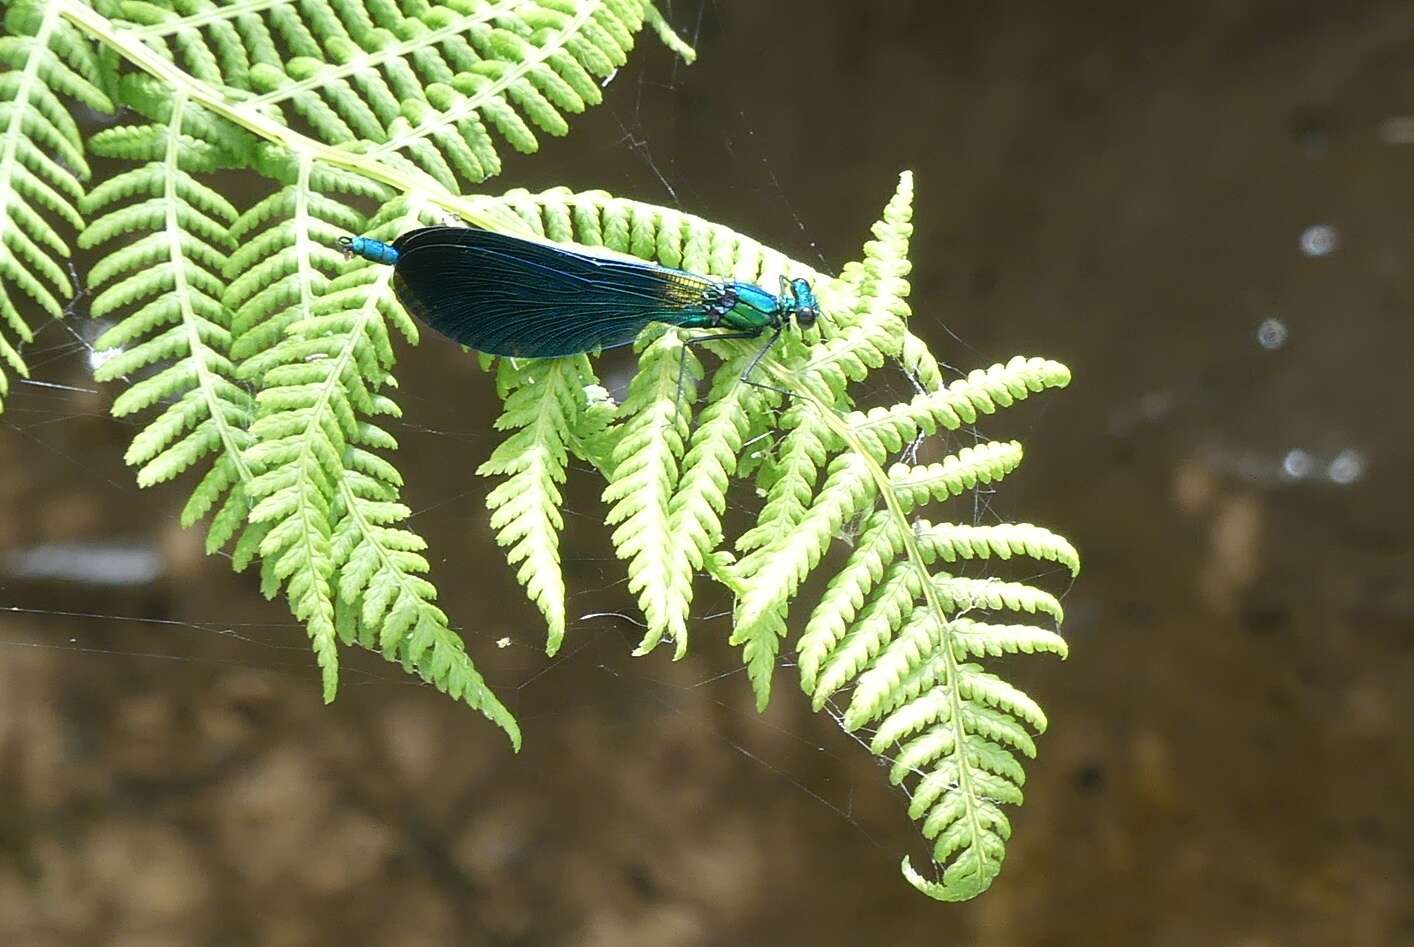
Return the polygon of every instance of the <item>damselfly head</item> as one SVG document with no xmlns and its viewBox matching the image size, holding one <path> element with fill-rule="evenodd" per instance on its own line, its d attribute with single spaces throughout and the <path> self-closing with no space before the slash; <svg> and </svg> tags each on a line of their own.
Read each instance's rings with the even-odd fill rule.
<svg viewBox="0 0 1414 947">
<path fill-rule="evenodd" d="M 809 282 L 803 278 L 790 279 L 790 290 L 793 297 L 793 314 L 798 325 L 803 329 L 809 329 L 814 325 L 819 316 L 819 310 L 818 303 Z"/>
</svg>

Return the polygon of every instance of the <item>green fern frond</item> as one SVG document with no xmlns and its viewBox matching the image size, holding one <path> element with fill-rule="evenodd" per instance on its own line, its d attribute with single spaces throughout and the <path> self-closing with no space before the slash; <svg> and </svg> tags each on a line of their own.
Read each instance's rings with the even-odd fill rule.
<svg viewBox="0 0 1414 947">
<path fill-rule="evenodd" d="M 628 561 L 629 589 L 637 596 L 649 628 L 635 653 L 644 654 L 657 645 L 665 635 L 676 643 L 676 656 L 686 654 L 687 629 L 680 613 L 672 611 L 671 597 L 684 595 L 683 585 L 691 583 L 691 571 L 671 567 L 679 561 L 672 553 L 680 539 L 672 533 L 670 507 L 689 431 L 690 413 L 687 408 L 701 373 L 700 362 L 684 345 L 676 332 L 668 331 L 647 343 L 640 354 L 639 365 L 619 414 L 623 418 L 612 457 L 612 471 L 602 499 L 611 506 L 605 521 L 615 528 L 611 538 L 619 557 Z"/>
<path fill-rule="evenodd" d="M 399 156 L 454 193 L 460 180 L 477 183 L 499 172 L 502 163 L 491 130 L 519 152 L 538 149 L 537 132 L 559 137 L 569 130 L 566 117 L 602 101 L 600 84 L 625 63 L 635 35 L 650 17 L 657 33 L 686 59 L 693 54 L 642 0 L 507 0 L 399 7 L 374 0 L 303 0 L 298 4 L 175 5 L 175 9 L 147 3 L 124 3 L 114 24 L 200 82 L 243 93 L 241 104 L 289 126 L 298 121 L 329 146 L 363 142 L 361 153 L 376 162 Z"/>
<path fill-rule="evenodd" d="M 813 496 L 820 469 L 825 466 L 828 454 L 829 431 L 817 415 L 797 410 L 788 412 L 781 422 L 785 434 L 777 450 L 762 463 L 757 476 L 758 489 L 764 492 L 765 502 L 754 526 L 740 535 L 735 544 L 738 552 L 748 553 L 766 547 L 776 538 L 789 533 L 803 518 Z M 737 571 L 746 574 L 755 570 L 743 563 Z"/>
<path fill-rule="evenodd" d="M 654 4 L 648 2 L 644 9 L 647 22 L 655 31 L 663 43 L 686 63 L 690 64 L 696 60 L 696 51 L 677 35 Z"/>
<path fill-rule="evenodd" d="M 546 652 L 555 655 L 563 640 L 565 627 L 565 588 L 560 566 L 559 533 L 563 526 L 560 486 L 564 483 L 575 430 L 584 430 L 582 419 L 591 408 L 587 391 L 598 382 L 583 355 L 559 359 L 537 360 L 501 359 L 498 368 L 498 389 L 506 393 L 504 412 L 496 423 L 497 429 L 514 431 L 477 471 L 484 476 L 503 475 L 508 478 L 493 490 L 487 500 L 499 546 L 508 547 L 507 559 L 518 568 L 517 577 L 545 616 L 548 628 Z"/>
<path fill-rule="evenodd" d="M 113 112 L 113 105 L 102 90 L 97 61 L 89 45 L 50 3 L 23 2 L 11 5 L 4 16 L 6 35 L 0 37 L 0 62 L 8 70 L 0 73 L 0 413 L 9 389 L 8 371 L 28 378 L 28 369 L 19 348 L 32 340 L 34 328 L 22 311 L 33 306 L 51 318 L 60 319 L 75 289 L 65 265 L 71 253 L 60 229 L 82 230 L 84 222 L 79 209 L 89 172 L 80 133 L 61 97 L 71 98 L 101 112 Z"/>
<path fill-rule="evenodd" d="M 1068 646 L 1059 634 L 1050 630 L 1028 625 L 1004 625 L 980 622 L 965 618 L 957 618 L 951 624 L 951 635 L 960 657 L 999 657 L 1005 654 L 1047 652 L 1056 654 L 1063 658 L 1068 656 Z"/>
<path fill-rule="evenodd" d="M 837 293 L 835 332 L 805 354 L 804 364 L 782 372 L 779 381 L 816 399 L 793 410 L 793 425 L 782 446 L 789 477 L 767 468 L 763 473 L 768 499 L 756 526 L 742 536 L 737 548 L 750 551 L 734 569 L 746 592 L 738 597 L 733 642 L 745 645 L 751 679 L 761 708 L 768 699 L 775 655 L 786 629 L 787 605 L 802 582 L 820 562 L 845 523 L 869 511 L 880 487 L 873 474 L 885 451 L 875 442 L 859 444 L 864 453 L 844 451 L 828 462 L 824 484 L 815 492 L 816 473 L 830 454 L 844 446 L 834 428 L 841 423 L 833 413 L 850 405 L 847 387 L 897 353 L 909 310 L 906 303 L 912 188 L 911 176 L 905 175 L 874 231 L 875 240 L 866 243 L 862 264 L 849 275 L 851 294 Z"/>
<path fill-rule="evenodd" d="M 516 188 L 496 197 L 481 199 L 485 205 L 509 209 L 531 234 L 553 241 L 605 249 L 712 276 L 771 284 L 778 275 L 813 277 L 819 275 L 766 246 L 727 227 L 686 212 L 614 196 L 604 191 L 575 192 L 567 188 L 555 188 L 538 193 Z"/>
<path fill-rule="evenodd" d="M 1045 717 L 1027 695 L 968 661 L 1017 652 L 1066 654 L 1065 642 L 1050 628 L 984 621 L 986 612 L 1012 611 L 1061 619 L 1060 604 L 1051 593 L 1022 583 L 932 573 L 932 563 L 1015 552 L 1078 567 L 1073 547 L 1034 527 L 938 527 L 908 518 L 909 512 L 1003 478 L 1022 461 L 1017 442 L 982 442 L 923 466 L 886 462 L 920 437 L 961 427 L 1043 389 L 1068 383 L 1065 367 L 1042 359 L 1016 359 L 944 386 L 936 363 L 906 330 L 910 183 L 905 175 L 864 253 L 827 292 L 835 307 L 825 336 L 795 361 L 792 353 L 765 366 L 773 382 L 797 393 L 783 424 L 787 433 L 756 475 L 766 499 L 756 526 L 737 541 L 744 557 L 730 568 L 730 585 L 737 596 L 733 640 L 742 644 L 759 703 L 764 703 L 779 643 L 788 633 L 789 604 L 850 522 L 863 520 L 854 548 L 812 612 L 797 643 L 802 684 L 817 709 L 847 694 L 842 723 L 848 730 L 877 726 L 873 752 L 893 755 L 892 780 L 913 781 L 911 813 L 932 845 L 942 878 L 929 882 L 905 863 L 905 875 L 929 895 L 949 900 L 971 897 L 987 887 L 999 869 L 1010 827 L 999 806 L 1018 803 L 1024 774 L 1012 751 L 1034 754 L 1033 733 L 1045 729 Z M 851 386 L 891 359 L 900 361 L 926 391 L 908 402 L 864 411 L 852 410 Z"/>
<path fill-rule="evenodd" d="M 313 165 L 304 161 L 298 180 L 242 214 L 232 229 L 242 248 L 227 263 L 232 279 L 223 300 L 236 314 L 235 355 L 243 358 L 241 377 L 258 384 L 258 418 L 250 431 L 256 442 L 246 456 L 256 475 L 248 486 L 254 505 L 250 520 L 268 527 L 258 552 L 267 563 L 266 592 L 286 584 L 295 616 L 306 622 L 324 674 L 326 700 L 332 697 L 338 676 L 335 643 L 332 540 L 336 494 L 343 480 L 345 447 L 361 442 L 360 414 L 371 415 L 384 405 L 374 401 L 392 357 L 386 336 L 378 336 L 369 323 L 384 327 L 375 302 L 354 321 L 333 317 L 307 336 L 288 331 L 298 322 L 319 320 L 314 306 L 346 263 L 327 238 L 344 222 L 362 223 L 362 216 L 315 186 Z M 346 181 L 335 174 L 324 183 L 329 191 Z"/>
<path fill-rule="evenodd" d="M 95 342 L 95 350 L 107 356 L 94 371 L 96 381 L 112 381 L 159 366 L 160 370 L 131 385 L 113 402 L 112 413 L 120 418 L 165 402 L 166 409 L 135 436 L 124 460 L 138 468 L 138 483 L 145 487 L 172 479 L 207 457 L 215 457 L 181 514 L 186 527 L 216 508 L 207 536 L 208 552 L 219 548 L 245 526 L 249 506 L 244 488 L 252 474 L 242 454 L 252 443 L 248 432 L 255 404 L 238 382 L 231 358 L 231 315 L 222 303 L 224 266 L 234 243 L 227 231 L 238 214 L 228 201 L 197 177 L 214 166 L 206 149 L 186 147 L 193 115 L 201 110 L 179 93 L 169 104 L 166 126 L 127 127 L 121 136 L 98 134 L 91 144 L 96 155 L 126 158 L 142 135 L 166 146 L 160 158 L 114 176 L 92 191 L 83 202 L 84 213 L 98 214 L 78 240 L 82 248 L 111 247 L 90 273 L 90 284 L 99 291 L 89 311 L 95 319 L 124 313 Z"/>
<path fill-rule="evenodd" d="M 918 592 L 912 572 L 894 561 L 903 551 L 902 529 L 887 510 L 871 513 L 850 557 L 833 578 L 807 622 L 797 644 L 802 689 L 814 697 L 815 710 L 819 710 L 830 696 L 856 675 L 901 623 Z M 832 676 L 820 679 L 828 661 Z"/>
<path fill-rule="evenodd" d="M 964 448 L 936 463 L 921 465 L 896 464 L 888 470 L 889 480 L 901 506 L 908 511 L 932 500 L 944 500 L 984 484 L 996 483 L 1019 466 L 1022 459 L 1022 449 L 1019 441 L 1005 442 L 988 442 Z"/>
<path fill-rule="evenodd" d="M 358 207 L 370 201 L 389 206 L 391 182 L 419 207 L 474 208 L 477 200 L 454 196 L 460 180 L 480 180 L 500 168 L 488 127 L 522 150 L 534 150 L 536 131 L 563 134 L 565 117 L 601 100 L 600 83 L 623 63 L 647 11 L 641 0 L 457 1 L 445 7 L 408 7 L 358 0 L 304 0 L 297 4 L 88 4 L 64 0 L 15 23 L 24 28 L 39 22 L 65 60 L 88 50 L 90 39 L 113 53 L 105 79 L 131 109 L 153 121 L 108 129 L 94 138 L 101 154 L 139 164 L 102 186 L 92 208 L 106 211 L 84 239 L 108 252 L 92 272 L 98 314 L 123 316 L 103 339 L 104 350 L 121 350 L 101 379 L 161 368 L 128 386 L 114 407 L 124 415 L 167 400 L 168 408 L 138 436 L 129 455 L 144 484 L 169 479 L 205 458 L 212 464 L 183 514 L 188 522 L 216 510 L 207 541 L 212 549 L 234 537 L 237 568 L 258 555 L 266 593 L 283 590 L 309 631 L 331 697 L 337 674 L 336 638 L 371 645 L 474 704 L 515 735 L 513 722 L 475 674 L 424 578 L 420 539 L 398 526 L 408 515 L 396 500 L 399 475 L 376 451 L 394 446 L 373 419 L 392 410 L 390 325 L 415 338 L 415 327 L 392 301 L 387 277 L 346 263 L 334 248 L 337 237 L 367 229 Z M 619 441 L 610 404 L 588 374 L 575 387 L 578 407 L 560 446 L 607 466 Z M 254 168 L 283 186 L 239 215 L 198 178 L 219 167 Z M 542 574 L 545 547 L 516 540 L 510 551 L 553 626 L 563 624 L 563 594 L 557 572 Z M 511 501 L 524 479 L 515 474 L 492 501 L 503 501 L 504 539 L 526 526 Z M 402 230 L 417 216 L 374 221 Z M 554 540 L 553 528 L 520 537 Z M 63 88 L 68 78 L 45 76 L 49 86 Z M 77 53 L 59 41 L 78 36 Z M 123 59 L 143 72 L 122 71 Z"/>
<path fill-rule="evenodd" d="M 519 728 L 472 665 L 445 614 L 435 605 L 436 588 L 422 576 L 428 571 L 423 539 L 403 526 L 412 513 L 399 499 L 400 475 L 378 452 L 396 449 L 396 441 L 374 419 L 401 413 L 383 390 L 393 388 L 391 330 L 415 340 L 417 330 L 393 299 L 391 268 L 346 261 L 327 251 L 322 237 L 362 218 L 340 199 L 368 193 L 343 174 L 318 172 L 305 160 L 293 184 L 242 215 L 233 229 L 246 243 L 231 258 L 231 272 L 246 271 L 230 283 L 226 299 L 245 331 L 236 345 L 260 338 L 241 366 L 242 375 L 258 383 L 258 414 L 249 431 L 255 442 L 245 455 L 255 474 L 249 485 L 251 522 L 268 528 L 258 548 L 266 565 L 266 593 L 283 587 L 293 613 L 305 622 L 323 674 L 326 700 L 332 700 L 337 686 L 336 639 L 376 649 L 455 698 L 462 699 L 502 727 L 518 746 Z M 419 201 L 391 201 L 363 231 L 388 235 L 417 226 L 426 208 Z"/>
<path fill-rule="evenodd" d="M 126 307 L 133 310 L 99 340 L 100 350 L 127 347 L 96 372 L 101 381 L 164 362 L 164 370 L 131 386 L 115 401 L 114 413 L 127 414 L 165 398 L 176 401 L 136 438 L 128 460 L 143 465 L 138 478 L 144 484 L 166 480 L 212 452 L 218 457 L 186 506 L 184 521 L 198 519 L 226 494 L 207 538 L 212 550 L 243 529 L 234 557 L 238 568 L 259 552 L 268 593 L 283 585 L 296 615 L 307 623 L 325 678 L 326 697 L 333 697 L 337 667 L 335 636 L 379 649 L 456 698 L 464 699 L 519 739 L 515 723 L 475 670 L 426 581 L 421 539 L 399 526 L 409 514 L 396 497 L 401 478 L 374 450 L 395 445 L 369 418 L 397 410 L 377 389 L 391 384 L 388 324 L 414 337 L 415 327 L 392 302 L 388 271 L 364 267 L 347 274 L 343 257 L 329 247 L 333 237 L 365 223 L 341 198 L 383 197 L 382 187 L 301 160 L 291 183 L 241 215 L 193 175 L 223 164 L 230 154 L 213 125 L 180 92 L 171 104 L 168 126 L 127 126 L 94 138 L 98 154 L 141 159 L 164 147 L 163 159 L 124 173 L 94 191 L 92 209 L 111 208 L 85 233 L 85 246 L 115 241 L 134 231 L 155 231 L 108 254 L 90 275 L 101 291 L 92 308 L 98 317 Z M 251 423 L 257 404 L 237 382 L 260 382 L 259 419 Z M 414 215 L 389 223 L 403 228 Z"/>
<path fill-rule="evenodd" d="M 939 429 L 954 430 L 1027 398 L 1032 393 L 1069 384 L 1069 371 L 1064 365 L 1050 360 L 1017 356 L 1004 365 L 997 364 L 986 370 L 974 370 L 965 378 L 917 395 L 910 402 L 853 413 L 848 420 L 850 428 L 872 450 L 880 453 L 895 452 L 920 435 L 931 435 Z"/>
<path fill-rule="evenodd" d="M 919 549 L 930 563 L 937 558 L 949 563 L 961 560 L 998 558 L 1005 561 L 1015 556 L 1024 556 L 1034 560 L 1055 562 L 1065 566 L 1073 576 L 1079 573 L 1080 563 L 1078 553 L 1069 541 L 1047 529 L 1027 523 L 983 525 L 979 526 L 945 523 L 933 525 L 921 520 L 916 524 Z"/>
<path fill-rule="evenodd" d="M 1045 615 L 1060 623 L 1064 617 L 1062 607 L 1054 595 L 1036 587 L 1024 583 L 1003 581 L 995 578 L 981 579 L 940 574 L 934 583 L 934 590 L 948 613 L 955 613 L 982 609 L 994 611 L 1003 610 Z"/>
<path fill-rule="evenodd" d="M 668 572 L 688 579 L 679 583 L 665 601 L 665 625 L 680 630 L 684 642 L 692 597 L 692 579 L 718 549 L 723 539 L 722 517 L 732 479 L 737 474 L 741 452 L 766 414 L 767 392 L 741 383 L 739 377 L 754 356 L 746 353 L 725 359 L 715 372 L 704 410 L 695 418 L 681 472 L 668 505 L 668 530 L 674 541 L 667 553 Z"/>
</svg>

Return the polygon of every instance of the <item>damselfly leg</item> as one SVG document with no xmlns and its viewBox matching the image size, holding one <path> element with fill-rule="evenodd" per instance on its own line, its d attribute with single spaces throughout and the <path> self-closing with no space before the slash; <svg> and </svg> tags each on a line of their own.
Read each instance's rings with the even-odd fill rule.
<svg viewBox="0 0 1414 947">
<path fill-rule="evenodd" d="M 676 392 L 676 403 L 681 404 L 685 378 L 685 365 L 688 346 L 698 346 L 708 342 L 754 338 L 759 338 L 760 332 L 743 330 L 739 331 L 724 332 L 690 337 L 682 340 L 682 351 L 680 355 L 678 376 Z M 754 367 L 765 349 L 753 359 L 748 370 Z"/>
</svg>

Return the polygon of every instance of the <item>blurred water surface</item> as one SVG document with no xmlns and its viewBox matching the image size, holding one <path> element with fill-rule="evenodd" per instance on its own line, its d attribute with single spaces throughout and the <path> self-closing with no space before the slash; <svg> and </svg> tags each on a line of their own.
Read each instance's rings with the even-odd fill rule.
<svg viewBox="0 0 1414 947">
<path fill-rule="evenodd" d="M 1407 389 L 1414 343 L 1414 3 L 1264 2 L 1141 4 L 676 2 L 669 9 L 702 54 L 689 69 L 647 40 L 597 108 L 535 157 L 512 160 L 497 187 L 569 185 L 680 205 L 831 269 L 855 256 L 901 168 L 917 172 L 913 325 L 952 366 L 970 370 L 1023 352 L 1069 363 L 1075 384 L 993 420 L 987 431 L 1027 442 L 1028 462 L 991 503 L 1000 516 L 1055 526 L 1081 548 L 1085 570 L 1065 598 L 1072 659 L 1015 661 L 1006 672 L 1050 713 L 1002 877 L 982 899 L 950 907 L 917 896 L 896 874 L 900 855 L 924 853 L 886 774 L 827 718 L 814 716 L 784 671 L 770 712 L 758 718 L 719 619 L 705 603 L 688 660 L 629 659 L 638 629 L 612 616 L 574 622 L 560 659 L 542 657 L 542 630 L 491 540 L 475 468 L 494 447 L 492 388 L 454 346 L 431 343 L 400 355 L 402 468 L 443 596 L 475 659 L 522 717 L 527 747 L 517 758 L 482 719 L 366 656 L 348 655 L 340 700 L 325 709 L 301 630 L 177 527 L 181 489 L 137 490 L 120 460 L 131 427 L 111 419 L 70 330 L 50 324 L 30 351 L 42 385 L 20 385 L 0 425 L 0 943 L 22 944 L 567 944 L 1390 945 L 1414 943 L 1414 502 L 1414 443 Z M 571 613 L 632 612 L 588 476 L 571 485 L 565 554 Z"/>
</svg>

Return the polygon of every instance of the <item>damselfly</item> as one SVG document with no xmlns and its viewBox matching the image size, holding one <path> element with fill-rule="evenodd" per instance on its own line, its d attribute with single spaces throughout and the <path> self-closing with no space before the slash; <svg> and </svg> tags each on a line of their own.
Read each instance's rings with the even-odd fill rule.
<svg viewBox="0 0 1414 947">
<path fill-rule="evenodd" d="M 687 342 L 755 338 L 772 333 L 741 375 L 745 381 L 791 321 L 807 329 L 818 319 L 818 305 L 808 280 L 782 278 L 780 293 L 773 294 L 751 283 L 719 280 L 649 263 L 589 255 L 481 229 L 442 226 L 412 230 L 389 244 L 363 236 L 341 238 L 340 244 L 349 253 L 394 267 L 393 284 L 399 301 L 414 317 L 453 341 L 487 354 L 528 358 L 559 357 L 631 344 L 650 322 L 682 328 L 720 330 Z"/>
</svg>

